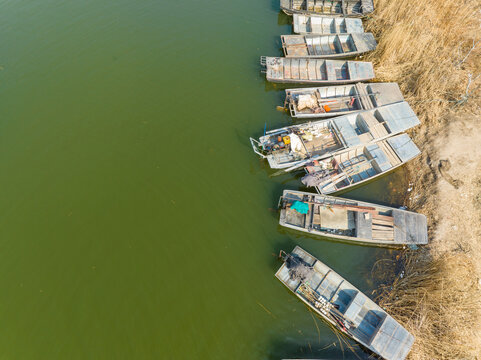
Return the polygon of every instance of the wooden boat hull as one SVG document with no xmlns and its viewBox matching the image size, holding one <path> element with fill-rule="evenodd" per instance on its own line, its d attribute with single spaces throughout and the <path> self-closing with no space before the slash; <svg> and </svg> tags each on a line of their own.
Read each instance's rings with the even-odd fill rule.
<svg viewBox="0 0 481 360">
<path fill-rule="evenodd" d="M 354 57 L 374 50 L 377 45 L 375 38 L 371 33 L 355 33 L 353 34 L 339 34 L 317 35 L 282 35 L 281 38 L 282 47 L 286 58 L 311 58 L 334 59 L 338 59 Z"/>
<path fill-rule="evenodd" d="M 359 111 L 368 110 L 387 105 L 402 102 L 404 99 L 397 83 L 357 83 L 357 84 L 337 86 L 331 86 L 312 88 L 286 89 L 285 107 L 289 108 L 290 114 L 293 118 L 305 119 L 324 118 L 345 115 Z M 316 100 L 317 107 L 310 108 L 308 107 L 299 110 L 299 100 L 301 96 L 309 96 Z M 325 111 L 324 107 L 326 104 L 330 111 Z"/>
<path fill-rule="evenodd" d="M 301 35 L 314 34 L 335 34 L 358 33 L 365 33 L 361 19 L 327 16 L 309 15 L 293 14 L 293 32 Z"/>
<path fill-rule="evenodd" d="M 264 69 L 267 81 L 278 83 L 320 84 L 346 84 L 371 80 L 375 77 L 373 66 L 371 62 L 332 60 L 300 58 L 261 57 L 261 65 Z"/>
<path fill-rule="evenodd" d="M 329 267 L 297 245 L 290 254 L 281 252 L 284 262 L 275 275 L 283 284 L 320 317 L 335 328 L 386 360 L 404 360 L 410 351 L 415 339 L 410 333 L 380 307 L 353 285 Z"/>
<path fill-rule="evenodd" d="M 285 190 L 279 202 L 280 208 L 280 217 L 279 224 L 285 227 L 304 232 L 314 236 L 326 237 L 336 241 L 348 242 L 363 245 L 394 247 L 409 245 L 423 245 L 428 244 L 427 221 L 424 215 L 380 205 L 330 196 L 290 190 Z M 300 201 L 309 204 L 309 213 L 301 214 L 289 207 L 296 201 Z M 347 231 L 344 227 L 349 227 L 349 221 L 351 226 Z M 333 225 L 338 227 L 332 229 Z"/>
<path fill-rule="evenodd" d="M 325 1 L 321 0 L 309 0 L 305 1 L 293 0 L 280 0 L 280 9 L 288 15 L 300 14 L 307 15 L 323 15 L 353 18 L 360 18 L 370 15 L 374 10 L 373 0 L 346 0 L 342 1 L 330 0 Z"/>
</svg>

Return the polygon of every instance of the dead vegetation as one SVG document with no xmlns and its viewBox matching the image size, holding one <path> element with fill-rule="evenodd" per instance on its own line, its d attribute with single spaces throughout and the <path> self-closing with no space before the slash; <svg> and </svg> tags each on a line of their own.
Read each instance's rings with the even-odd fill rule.
<svg viewBox="0 0 481 360">
<path fill-rule="evenodd" d="M 479 297 L 473 295 L 479 292 L 477 280 L 472 275 L 473 264 L 471 259 L 465 255 L 461 250 L 432 259 L 426 254 L 406 255 L 407 261 L 403 277 L 398 277 L 392 286 L 385 287 L 384 291 L 380 296 L 382 300 L 380 305 L 389 310 L 391 315 L 405 326 L 410 332 L 416 336 L 416 340 L 409 356 L 412 359 L 475 359 L 479 352 L 479 343 L 472 341 L 478 334 L 473 324 L 480 321 L 479 314 Z"/>
<path fill-rule="evenodd" d="M 374 32 L 379 46 L 367 59 L 374 62 L 377 81 L 397 81 L 405 96 L 422 121 L 422 125 L 413 131 L 413 137 L 423 155 L 409 165 L 410 181 L 415 186 L 407 205 L 412 209 L 426 214 L 430 227 L 430 246 L 421 251 L 406 253 L 402 275 L 394 283 L 384 286 L 378 299 L 380 303 L 416 337 L 416 342 L 408 358 L 417 360 L 446 359 L 477 359 L 481 352 L 481 312 L 480 289 L 481 267 L 477 264 L 481 255 L 480 225 L 481 211 L 477 199 L 481 197 L 481 185 L 477 173 L 479 159 L 468 160 L 472 166 L 466 172 L 458 161 L 453 164 L 453 171 L 442 162 L 440 171 L 440 159 L 449 160 L 449 153 L 439 151 L 444 142 L 452 141 L 453 153 L 459 153 L 464 140 L 450 141 L 449 132 L 458 121 L 466 123 L 468 118 L 480 118 L 479 98 L 481 91 L 481 4 L 480 0 L 398 0 L 377 0 L 375 14 L 366 22 L 366 31 Z M 466 140 L 481 143 L 481 137 L 477 131 L 465 131 Z M 453 172 L 458 188 L 443 182 Z M 457 201 L 457 206 L 449 206 L 450 201 Z"/>
</svg>

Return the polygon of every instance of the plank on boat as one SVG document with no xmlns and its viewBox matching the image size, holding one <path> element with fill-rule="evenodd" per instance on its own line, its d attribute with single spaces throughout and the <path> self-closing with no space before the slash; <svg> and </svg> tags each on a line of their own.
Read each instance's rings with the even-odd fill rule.
<svg viewBox="0 0 481 360">
<path fill-rule="evenodd" d="M 280 210 L 279 225 L 314 235 L 326 237 L 336 240 L 353 242 L 363 244 L 386 246 L 421 245 L 428 244 L 427 221 L 424 215 L 408 211 L 385 206 L 331 196 L 291 190 L 285 190 L 279 202 Z"/>
<path fill-rule="evenodd" d="M 280 0 L 280 9 L 289 15 L 297 14 L 314 15 L 323 15 L 347 17 L 357 17 L 359 18 L 364 17 L 370 14 L 374 11 L 374 7 L 373 0 Z"/>
<path fill-rule="evenodd" d="M 276 277 L 304 303 L 325 321 L 334 326 L 337 330 L 353 339 L 374 353 L 386 360 L 404 360 L 408 354 L 415 340 L 413 336 L 385 311 L 353 285 L 329 267 L 297 245 L 290 254 L 281 252 L 284 263 L 276 273 Z"/>
<path fill-rule="evenodd" d="M 315 160 L 305 167 L 307 175 L 302 178 L 303 185 L 315 187 L 319 194 L 330 194 L 349 189 L 358 186 L 388 173 L 399 167 L 420 154 L 420 151 L 407 134 L 402 134 L 379 141 L 368 145 L 349 150 L 320 161 Z"/>
<path fill-rule="evenodd" d="M 362 19 L 328 16 L 293 14 L 293 32 L 299 34 L 335 34 L 358 33 L 364 33 L 363 23 L 362 25 Z"/>
<path fill-rule="evenodd" d="M 354 112 L 372 109 L 378 107 L 403 101 L 403 96 L 397 83 L 358 83 L 354 84 L 309 88 L 287 89 L 286 92 L 285 105 L 289 110 L 292 117 L 301 119 L 306 118 L 324 118 L 348 114 Z"/>
<path fill-rule="evenodd" d="M 377 45 L 376 41 L 372 33 L 354 33 L 352 34 L 336 34 L 314 35 L 281 35 L 281 42 L 285 57 L 290 58 L 313 58 L 336 59 L 350 57 L 354 57 L 374 50 Z"/>
<path fill-rule="evenodd" d="M 293 170 L 315 160 L 320 160 L 373 143 L 400 133 L 421 124 L 418 118 L 407 102 L 403 101 L 373 109 L 349 114 L 325 120 L 325 119 L 285 127 L 268 131 L 257 140 L 251 138 L 251 143 L 255 152 L 267 159 L 271 168 Z"/>
<path fill-rule="evenodd" d="M 260 62 L 266 75 L 266 79 L 271 82 L 285 83 L 344 84 L 359 82 L 370 80 L 375 77 L 373 66 L 371 62 L 337 60 L 332 60 L 312 58 L 299 58 L 267 57 L 262 56 Z"/>
</svg>

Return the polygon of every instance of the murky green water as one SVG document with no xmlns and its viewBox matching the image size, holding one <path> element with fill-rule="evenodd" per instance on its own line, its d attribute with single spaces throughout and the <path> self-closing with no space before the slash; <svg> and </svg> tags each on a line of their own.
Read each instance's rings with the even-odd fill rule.
<svg viewBox="0 0 481 360">
<path fill-rule="evenodd" d="M 343 358 L 337 337 L 319 320 L 319 334 L 309 311 L 273 277 L 280 264 L 275 257 L 280 249 L 290 250 L 297 242 L 365 291 L 372 289 L 371 267 L 386 251 L 313 239 L 279 228 L 275 206 L 283 188 L 299 188 L 299 179 L 292 175 L 269 177 L 273 172 L 251 152 L 248 136 L 261 134 L 265 124 L 271 129 L 291 122 L 287 115 L 274 111 L 284 95 L 259 74 L 258 56 L 279 54 L 278 35 L 291 31 L 285 16 L 279 14 L 277 1 L 155 1 L 95 0 L 74 1 L 46 0 L 19 0 L 0 2 L 0 286 L 0 359 L 279 359 L 285 357 Z M 345 196 L 387 203 L 393 202 L 389 190 L 396 189 L 402 198 L 399 172 Z M 357 358 L 346 350 L 344 359 Z"/>
</svg>

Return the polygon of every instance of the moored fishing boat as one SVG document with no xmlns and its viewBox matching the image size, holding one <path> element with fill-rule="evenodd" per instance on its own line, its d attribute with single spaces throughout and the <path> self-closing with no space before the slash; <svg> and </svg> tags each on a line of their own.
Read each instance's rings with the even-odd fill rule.
<svg viewBox="0 0 481 360">
<path fill-rule="evenodd" d="M 303 302 L 318 315 L 335 328 L 353 339 L 374 353 L 386 360 L 404 360 L 408 354 L 415 340 L 414 336 L 410 333 L 380 307 L 358 289 L 322 262 L 298 246 L 289 254 L 281 252 L 284 263 L 276 273 L 276 277 Z"/>
<path fill-rule="evenodd" d="M 338 84 L 345 84 L 370 80 L 375 77 L 372 62 L 335 60 L 331 60 L 311 58 L 300 58 L 266 57 L 262 56 L 260 62 L 263 70 L 266 74 L 266 79 L 271 82 L 287 83 Z"/>
<path fill-rule="evenodd" d="M 427 221 L 424 215 L 408 211 L 375 204 L 325 195 L 289 190 L 284 190 L 283 194 L 279 201 L 280 213 L 279 225 L 314 235 L 328 237 L 335 240 L 346 241 L 362 244 L 396 247 L 407 245 L 423 245 L 428 243 Z"/>
<path fill-rule="evenodd" d="M 250 138 L 253 149 L 260 156 L 267 159 L 271 168 L 292 170 L 315 160 L 321 160 L 400 133 L 420 124 L 419 120 L 407 102 L 399 102 L 374 109 L 358 112 L 325 120 L 321 120 L 293 125 L 269 131 L 257 140 Z"/>
<path fill-rule="evenodd" d="M 359 111 L 372 109 L 378 107 L 403 101 L 404 99 L 397 83 L 357 83 L 354 84 L 308 88 L 287 89 L 284 107 L 289 109 L 291 116 L 295 118 L 323 118 L 337 116 Z"/>
<path fill-rule="evenodd" d="M 289 15 L 298 14 L 312 14 L 336 16 L 349 17 L 363 17 L 368 15 L 374 11 L 374 7 L 373 0 L 280 0 L 280 9 Z"/>
<path fill-rule="evenodd" d="M 281 42 L 285 57 L 290 58 L 313 58 L 336 59 L 357 56 L 375 49 L 377 45 L 376 41 L 371 33 L 354 33 L 352 34 L 296 35 L 281 35 Z"/>
<path fill-rule="evenodd" d="M 407 134 L 402 134 L 390 138 L 372 143 L 372 144 L 346 151 L 320 161 L 314 161 L 305 167 L 307 175 L 302 178 L 302 182 L 307 186 L 311 186 L 315 187 L 319 194 L 330 194 L 356 187 L 368 181 L 372 180 L 390 172 L 406 163 L 420 154 L 420 151 Z"/>
<path fill-rule="evenodd" d="M 293 32 L 300 34 L 334 34 L 357 33 L 365 33 L 361 19 L 326 16 L 311 15 L 293 14 Z"/>
</svg>

